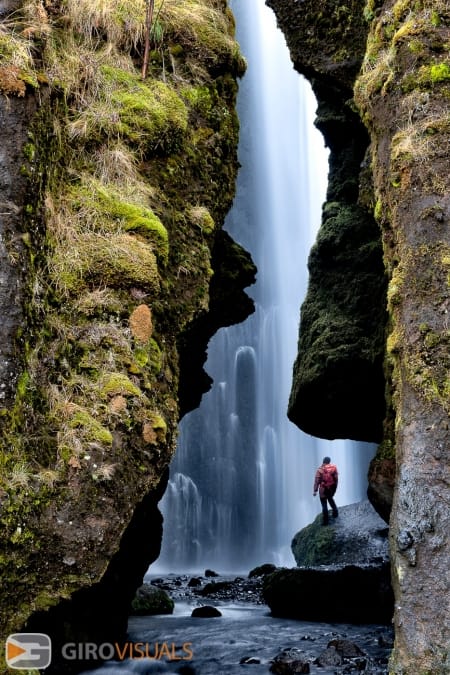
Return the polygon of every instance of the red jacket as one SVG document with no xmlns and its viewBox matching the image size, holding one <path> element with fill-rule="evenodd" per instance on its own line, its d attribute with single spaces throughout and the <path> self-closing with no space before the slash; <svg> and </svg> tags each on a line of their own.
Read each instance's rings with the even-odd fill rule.
<svg viewBox="0 0 450 675">
<path fill-rule="evenodd" d="M 322 464 L 316 472 L 313 490 L 315 494 L 319 489 L 320 498 L 325 496 L 324 492 L 326 487 L 331 488 L 332 494 L 335 492 L 338 484 L 338 471 L 336 465 L 329 463 L 331 464 Z M 331 484 L 325 476 L 325 472 L 334 480 Z"/>
</svg>

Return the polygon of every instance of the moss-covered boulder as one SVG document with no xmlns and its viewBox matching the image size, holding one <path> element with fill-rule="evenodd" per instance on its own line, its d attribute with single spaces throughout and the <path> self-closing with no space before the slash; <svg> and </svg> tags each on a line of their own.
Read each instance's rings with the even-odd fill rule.
<svg viewBox="0 0 450 675">
<path fill-rule="evenodd" d="M 377 514 L 368 500 L 339 508 L 339 517 L 330 521 L 330 526 L 323 527 L 321 515 L 294 536 L 291 546 L 294 557 L 298 566 L 310 566 L 340 564 L 380 564 L 384 561 L 389 559 L 388 529 L 383 521 Z"/>
<path fill-rule="evenodd" d="M 175 604 L 166 591 L 149 584 L 143 584 L 137 591 L 131 605 L 131 613 L 134 615 L 145 615 L 168 614 L 172 614 Z"/>
</svg>

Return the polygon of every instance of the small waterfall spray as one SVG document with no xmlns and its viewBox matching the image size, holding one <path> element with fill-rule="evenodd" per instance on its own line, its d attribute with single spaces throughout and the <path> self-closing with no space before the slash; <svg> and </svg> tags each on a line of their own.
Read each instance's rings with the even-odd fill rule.
<svg viewBox="0 0 450 675">
<path fill-rule="evenodd" d="M 220 330 L 210 342 L 206 369 L 215 382 L 210 392 L 204 396 L 200 407 L 181 420 L 178 451 L 172 465 L 168 490 L 160 505 L 165 519 L 161 558 L 152 569 L 184 571 L 216 566 L 220 571 L 244 571 L 264 562 L 289 565 L 295 564 L 289 547 L 293 535 L 320 511 L 320 502 L 312 497 L 313 472 L 327 453 L 339 466 L 341 478 L 336 502 L 341 505 L 365 498 L 367 466 L 375 450 L 372 445 L 347 441 L 324 441 L 307 436 L 288 421 L 286 413 L 297 343 L 299 307 L 307 286 L 307 257 L 320 221 L 320 209 L 326 193 L 327 156 L 320 133 L 313 127 L 315 101 L 308 84 L 293 70 L 283 35 L 277 30 L 274 16 L 261 0 L 233 0 L 231 4 L 237 20 L 237 36 L 250 66 L 241 83 L 238 102 L 241 131 L 239 153 L 241 166 L 235 202 L 225 225 L 232 237 L 250 251 L 259 271 L 256 285 L 248 291 L 255 301 L 256 311 L 245 323 Z"/>
</svg>

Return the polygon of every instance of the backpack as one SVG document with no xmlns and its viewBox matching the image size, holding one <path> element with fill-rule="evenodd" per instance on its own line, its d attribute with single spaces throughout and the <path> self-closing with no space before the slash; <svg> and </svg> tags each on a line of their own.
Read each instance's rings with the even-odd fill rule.
<svg viewBox="0 0 450 675">
<path fill-rule="evenodd" d="M 321 483 L 323 487 L 328 488 L 332 487 L 336 484 L 336 480 L 337 470 L 335 465 L 331 464 L 326 464 L 321 467 L 321 476 L 322 478 Z"/>
</svg>

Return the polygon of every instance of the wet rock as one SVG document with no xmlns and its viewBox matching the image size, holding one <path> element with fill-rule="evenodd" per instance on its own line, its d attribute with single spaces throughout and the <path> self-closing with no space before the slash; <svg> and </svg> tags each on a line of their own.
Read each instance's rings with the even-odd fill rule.
<svg viewBox="0 0 450 675">
<path fill-rule="evenodd" d="M 322 667 L 340 666 L 343 662 L 343 658 L 337 651 L 334 646 L 329 647 L 319 655 L 315 661 L 316 664 Z"/>
<path fill-rule="evenodd" d="M 273 572 L 277 569 L 275 565 L 270 563 L 267 563 L 256 567 L 250 571 L 248 577 L 251 578 L 263 576 L 265 576 L 265 575 Z"/>
<path fill-rule="evenodd" d="M 166 591 L 151 584 L 145 584 L 137 590 L 134 600 L 132 602 L 132 609 L 131 613 L 136 615 L 173 614 L 174 603 Z"/>
<path fill-rule="evenodd" d="M 199 577 L 193 577 L 189 580 L 188 585 L 188 587 L 197 587 L 201 586 L 202 582 L 202 579 Z"/>
<path fill-rule="evenodd" d="M 301 651 L 293 648 L 284 650 L 275 657 L 270 666 L 270 672 L 274 673 L 277 675 L 290 675 L 296 673 L 310 673 L 310 665 Z"/>
<path fill-rule="evenodd" d="M 283 569 L 265 577 L 263 584 L 263 596 L 274 616 L 295 618 L 305 620 L 362 623 L 390 623 L 393 612 L 393 595 L 390 582 L 390 567 L 387 562 L 380 565 L 342 565 L 289 569 Z"/>
<path fill-rule="evenodd" d="M 328 648 L 333 648 L 344 658 L 353 658 L 363 656 L 364 654 L 358 645 L 346 639 L 333 639 L 328 643 Z"/>
<path fill-rule="evenodd" d="M 395 457 L 380 457 L 382 445 L 380 445 L 376 455 L 370 464 L 368 474 L 368 483 L 367 496 L 377 512 L 386 523 L 389 523 L 391 509 L 392 505 L 395 482 Z"/>
<path fill-rule="evenodd" d="M 226 601 L 232 600 L 235 601 L 242 601 L 253 602 L 259 605 L 263 603 L 261 594 L 262 588 L 262 577 L 254 577 L 250 579 L 245 579 L 241 577 L 237 577 L 233 580 L 228 579 L 209 582 L 205 586 L 194 591 L 198 595 L 212 597 L 217 600 Z"/>
<path fill-rule="evenodd" d="M 295 535 L 292 541 L 292 551 L 298 566 L 310 566 L 336 564 L 372 564 L 377 561 L 381 565 L 383 561 L 389 559 L 388 529 L 384 521 L 376 512 L 368 500 L 339 508 L 339 519 L 331 521 L 333 527 L 323 528 L 321 515 L 311 524 L 304 528 Z"/>
<path fill-rule="evenodd" d="M 203 589 L 199 590 L 199 595 L 210 595 L 219 593 L 233 589 L 233 581 L 220 581 L 218 582 L 211 582 L 205 585 Z"/>
<path fill-rule="evenodd" d="M 207 577 L 218 577 L 219 575 L 218 573 L 212 570 L 206 568 L 204 576 Z"/>
<path fill-rule="evenodd" d="M 193 617 L 206 618 L 210 618 L 221 617 L 222 614 L 216 607 L 208 605 L 198 607 L 193 610 L 191 616 Z"/>
</svg>

